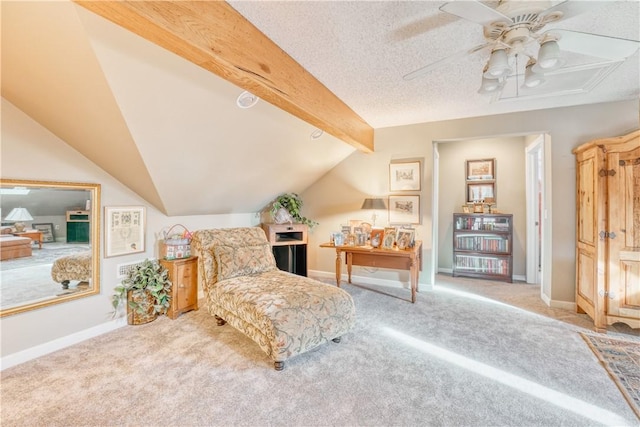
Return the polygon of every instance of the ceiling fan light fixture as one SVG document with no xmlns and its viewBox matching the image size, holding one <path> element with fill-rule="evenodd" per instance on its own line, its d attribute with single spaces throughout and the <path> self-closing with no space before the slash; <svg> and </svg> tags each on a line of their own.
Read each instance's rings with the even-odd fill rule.
<svg viewBox="0 0 640 427">
<path fill-rule="evenodd" d="M 560 49 L 556 40 L 549 40 L 542 43 L 538 52 L 538 58 L 536 66 L 537 73 L 541 70 L 549 71 L 557 69 L 564 65 L 564 61 L 561 55 Z"/>
<path fill-rule="evenodd" d="M 488 94 L 493 93 L 497 91 L 501 88 L 501 84 L 500 80 L 488 78 L 483 76 L 481 86 L 477 93 L 484 94 Z"/>
<path fill-rule="evenodd" d="M 533 68 L 536 62 L 535 60 L 530 60 L 527 65 L 525 69 L 525 75 L 524 86 L 528 88 L 533 88 L 538 86 L 545 82 L 545 78 L 544 74 L 535 72 Z"/>
<path fill-rule="evenodd" d="M 485 74 L 485 77 L 496 79 L 511 74 L 512 70 L 509 64 L 508 59 L 507 53 L 505 49 L 497 49 L 492 52 L 489 61 L 487 65 L 487 70 Z"/>
</svg>

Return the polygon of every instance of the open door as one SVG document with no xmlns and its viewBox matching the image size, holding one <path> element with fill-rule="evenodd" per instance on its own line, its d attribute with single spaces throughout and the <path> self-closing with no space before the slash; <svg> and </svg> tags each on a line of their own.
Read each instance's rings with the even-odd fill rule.
<svg viewBox="0 0 640 427">
<path fill-rule="evenodd" d="M 552 293 L 551 284 L 551 238 L 552 228 L 551 205 L 552 196 L 551 179 L 551 137 L 547 134 L 542 134 L 526 147 L 526 180 L 527 202 L 527 245 L 526 278 L 527 283 L 539 284 L 541 298 L 547 305 L 551 305 L 551 297 Z"/>
</svg>

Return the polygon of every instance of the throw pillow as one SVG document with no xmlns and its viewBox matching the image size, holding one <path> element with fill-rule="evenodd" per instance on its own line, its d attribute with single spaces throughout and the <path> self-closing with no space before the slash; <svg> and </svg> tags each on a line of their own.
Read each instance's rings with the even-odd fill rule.
<svg viewBox="0 0 640 427">
<path fill-rule="evenodd" d="M 217 280 L 220 281 L 235 277 L 256 274 L 277 269 L 270 245 L 266 243 L 261 245 L 239 246 L 216 245 L 215 250 L 216 259 L 218 270 L 218 275 Z"/>
</svg>

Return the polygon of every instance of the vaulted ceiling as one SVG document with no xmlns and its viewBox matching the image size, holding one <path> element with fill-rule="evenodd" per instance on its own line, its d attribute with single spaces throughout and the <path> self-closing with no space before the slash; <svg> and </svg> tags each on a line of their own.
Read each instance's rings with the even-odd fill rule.
<svg viewBox="0 0 640 427">
<path fill-rule="evenodd" d="M 476 92 L 485 56 L 469 55 L 411 82 L 401 79 L 404 74 L 455 52 L 482 43 L 482 27 L 440 12 L 441 2 L 266 1 L 212 2 L 128 2 L 97 11 L 109 20 L 89 10 L 112 3 L 78 4 L 63 0 L 50 2 L 2 1 L 2 96 L 168 215 L 256 212 L 281 192 L 302 191 L 354 151 L 375 149 L 372 129 L 405 124 L 636 98 L 640 93 L 640 72 L 637 52 L 589 93 L 521 100 L 491 102 Z M 638 38 L 639 2 L 599 2 L 580 15 L 558 23 L 554 26 L 626 38 Z M 251 109 L 238 109 L 236 99 L 245 88 L 263 98 Z M 326 132 L 317 140 L 309 136 L 319 128 Z M 243 16 L 258 28 L 248 25 Z"/>
</svg>

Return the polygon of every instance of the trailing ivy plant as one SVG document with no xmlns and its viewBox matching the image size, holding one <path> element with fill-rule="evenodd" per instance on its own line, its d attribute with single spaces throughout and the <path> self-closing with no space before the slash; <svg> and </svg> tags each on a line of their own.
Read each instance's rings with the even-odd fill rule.
<svg viewBox="0 0 640 427">
<path fill-rule="evenodd" d="M 303 202 L 300 196 L 295 193 L 286 193 L 277 197 L 272 203 L 270 211 L 272 217 L 275 217 L 279 209 L 283 208 L 288 211 L 293 218 L 298 222 L 306 225 L 312 228 L 318 224 L 318 223 L 301 215 L 301 209 Z"/>
<path fill-rule="evenodd" d="M 157 260 L 151 260 L 145 259 L 144 262 L 130 270 L 126 279 L 114 289 L 115 293 L 112 297 L 112 303 L 115 317 L 118 308 L 122 302 L 127 300 L 127 295 L 128 291 L 139 292 L 147 292 L 151 297 L 151 303 L 153 306 L 153 313 L 161 314 L 165 314 L 170 306 L 172 284 L 168 276 L 168 270 L 161 265 Z M 130 309 L 135 311 L 140 314 L 147 313 L 150 309 L 150 305 L 129 300 L 128 305 Z"/>
</svg>

